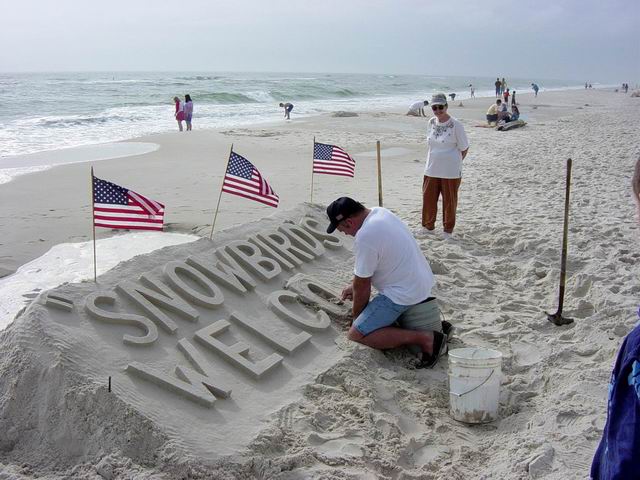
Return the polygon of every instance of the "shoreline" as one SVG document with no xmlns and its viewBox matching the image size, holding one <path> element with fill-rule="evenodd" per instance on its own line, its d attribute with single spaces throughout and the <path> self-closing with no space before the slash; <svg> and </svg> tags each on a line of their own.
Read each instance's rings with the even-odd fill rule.
<svg viewBox="0 0 640 480">
<path fill-rule="evenodd" d="M 152 133 L 145 133 L 93 143 L 80 143 L 80 144 L 11 155 L 0 156 L 0 184 L 8 181 L 2 171 L 13 166 L 6 166 L 6 164 L 12 165 L 24 158 L 27 162 L 32 158 L 39 158 L 59 152 L 68 152 L 74 155 L 77 150 L 100 148 L 105 146 L 129 142 L 136 143 L 138 139 L 167 134 L 176 132 L 174 128 Z M 360 111 L 364 113 L 372 113 L 377 111 L 388 112 L 399 112 L 398 108 L 390 106 L 382 107 L 375 106 L 358 110 L 350 106 L 343 110 L 339 108 L 332 111 L 318 112 L 303 114 L 294 113 L 294 118 L 307 119 L 331 114 L 340 111 Z M 237 125 L 231 123 L 227 126 L 205 127 L 201 130 L 211 130 L 216 131 L 235 128 L 252 128 L 260 126 L 268 126 L 279 123 L 275 118 L 260 120 L 254 117 L 249 123 Z M 540 94 L 568 91 L 579 91 L 584 87 L 578 86 L 543 89 Z M 392 96 L 379 98 L 393 99 L 398 105 L 404 100 L 408 106 L 412 101 L 418 100 L 420 96 L 407 97 Z M 476 99 L 486 99 L 495 98 L 491 90 L 482 90 L 477 92 Z M 457 102 L 470 100 L 468 90 L 457 95 Z M 617 87 L 610 85 L 602 85 L 591 90 L 608 91 Z M 15 175 L 34 173 L 29 171 L 15 173 Z M 530 87 L 526 92 L 518 95 L 526 96 L 530 91 Z M 337 99 L 326 99 L 331 102 Z M 15 167 L 22 168 L 21 164 Z M 370 99 L 375 101 L 375 96 Z"/>
</svg>

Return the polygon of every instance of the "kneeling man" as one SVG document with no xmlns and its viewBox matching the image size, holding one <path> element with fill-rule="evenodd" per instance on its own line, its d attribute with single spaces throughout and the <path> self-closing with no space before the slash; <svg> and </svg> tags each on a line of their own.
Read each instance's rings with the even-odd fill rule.
<svg viewBox="0 0 640 480">
<path fill-rule="evenodd" d="M 437 331 L 424 331 L 403 329 L 393 325 L 400 316 L 414 306 L 436 300 L 430 295 L 435 281 L 429 264 L 406 225 L 390 211 L 381 207 L 368 208 L 349 197 L 341 197 L 328 205 L 327 212 L 330 222 L 327 232 L 331 233 L 337 230 L 347 235 L 355 237 L 354 249 L 355 257 L 354 277 L 352 283 L 343 290 L 341 298 L 353 300 L 352 312 L 354 320 L 348 334 L 350 340 L 378 349 L 388 349 L 406 345 L 418 345 L 422 351 L 422 358 L 418 368 L 431 368 L 437 363 L 439 356 L 446 350 L 446 336 Z M 372 285 L 377 289 L 378 295 L 369 301 Z"/>
</svg>

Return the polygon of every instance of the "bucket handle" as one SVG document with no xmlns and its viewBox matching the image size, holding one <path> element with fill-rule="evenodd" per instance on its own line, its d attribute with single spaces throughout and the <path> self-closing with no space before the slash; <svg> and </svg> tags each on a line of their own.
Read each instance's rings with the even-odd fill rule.
<svg viewBox="0 0 640 480">
<path fill-rule="evenodd" d="M 493 368 L 491 372 L 485 380 L 478 385 L 467 391 L 463 393 L 450 392 L 450 395 L 455 395 L 453 396 L 461 397 L 470 393 L 481 387 L 483 385 L 491 378 L 495 371 Z"/>
</svg>

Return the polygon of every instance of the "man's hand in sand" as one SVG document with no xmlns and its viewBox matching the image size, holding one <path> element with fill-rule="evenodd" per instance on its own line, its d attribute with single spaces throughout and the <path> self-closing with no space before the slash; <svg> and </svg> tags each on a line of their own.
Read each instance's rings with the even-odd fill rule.
<svg viewBox="0 0 640 480">
<path fill-rule="evenodd" d="M 341 300 L 353 300 L 353 286 L 354 285 L 350 284 L 344 288 L 341 295 Z"/>
</svg>

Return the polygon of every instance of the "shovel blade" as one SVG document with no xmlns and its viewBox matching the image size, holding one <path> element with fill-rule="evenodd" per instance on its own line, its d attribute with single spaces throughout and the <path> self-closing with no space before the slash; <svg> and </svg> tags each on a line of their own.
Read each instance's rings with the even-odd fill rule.
<svg viewBox="0 0 640 480">
<path fill-rule="evenodd" d="M 555 325 L 559 326 L 566 325 L 573 323 L 574 319 L 568 318 L 562 316 L 560 311 L 557 312 L 553 314 L 551 314 L 547 312 L 547 319 L 552 323 Z"/>
</svg>

